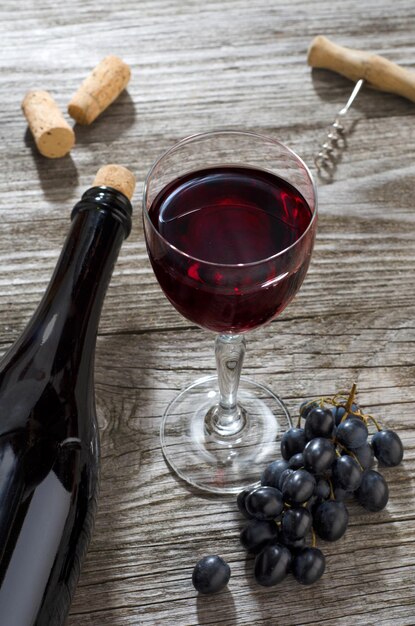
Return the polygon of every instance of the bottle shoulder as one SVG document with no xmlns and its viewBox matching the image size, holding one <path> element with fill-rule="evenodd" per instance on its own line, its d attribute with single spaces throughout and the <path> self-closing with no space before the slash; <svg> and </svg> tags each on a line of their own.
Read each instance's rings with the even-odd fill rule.
<svg viewBox="0 0 415 626">
<path fill-rule="evenodd" d="M 89 440 L 94 435 L 94 425 L 96 421 L 94 393 L 83 380 L 77 385 L 73 385 L 73 380 L 64 369 L 56 376 L 52 376 L 47 372 L 32 368 L 21 372 L 12 369 L 0 372 L 0 437 L 16 431 L 26 431 L 31 438 L 48 438 L 60 443 L 67 438 L 76 437 Z"/>
</svg>

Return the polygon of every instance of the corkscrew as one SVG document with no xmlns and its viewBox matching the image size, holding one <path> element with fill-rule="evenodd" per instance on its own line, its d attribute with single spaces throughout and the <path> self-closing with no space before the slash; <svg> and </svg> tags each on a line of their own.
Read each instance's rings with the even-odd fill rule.
<svg viewBox="0 0 415 626">
<path fill-rule="evenodd" d="M 347 113 L 349 109 L 364 83 L 364 79 L 360 79 L 356 84 L 346 104 L 338 113 L 327 135 L 326 141 L 322 144 L 321 148 L 314 161 L 318 171 L 325 170 L 331 171 L 335 165 L 335 161 L 333 158 L 333 154 L 337 148 L 339 150 L 345 147 L 345 128 L 342 123 L 342 119 Z"/>
<path fill-rule="evenodd" d="M 315 158 L 315 162 L 319 175 L 323 178 L 332 177 L 340 154 L 346 145 L 346 130 L 342 120 L 348 111 L 362 87 L 365 84 L 382 91 L 398 94 L 415 102 L 415 72 L 404 68 L 380 56 L 364 51 L 348 48 L 335 44 L 325 37 L 320 35 L 313 40 L 309 48 L 307 60 L 310 67 L 328 69 L 336 72 L 356 82 L 355 86 L 346 104 L 338 113 L 328 132 L 326 140 Z"/>
</svg>

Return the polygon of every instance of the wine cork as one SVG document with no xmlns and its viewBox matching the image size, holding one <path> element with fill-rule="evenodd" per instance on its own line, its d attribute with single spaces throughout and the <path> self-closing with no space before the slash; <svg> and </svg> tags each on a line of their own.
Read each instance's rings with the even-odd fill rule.
<svg viewBox="0 0 415 626">
<path fill-rule="evenodd" d="M 99 169 L 94 179 L 93 186 L 102 186 L 102 185 L 114 188 L 124 194 L 130 201 L 133 195 L 136 183 L 135 177 L 130 170 L 120 165 L 114 164 L 108 164 Z"/>
<path fill-rule="evenodd" d="M 63 117 L 62 113 L 52 96 L 46 91 L 35 90 L 27 93 L 22 103 L 22 109 L 27 120 L 35 141 L 37 148 L 42 155 L 49 158 L 57 158 L 62 157 L 69 153 L 75 142 L 75 136 L 72 129 Z"/>
<path fill-rule="evenodd" d="M 119 58 L 111 55 L 104 58 L 84 81 L 72 98 L 68 106 L 68 114 L 81 125 L 89 125 L 115 100 L 127 85 L 131 74 L 129 66 Z"/>
</svg>

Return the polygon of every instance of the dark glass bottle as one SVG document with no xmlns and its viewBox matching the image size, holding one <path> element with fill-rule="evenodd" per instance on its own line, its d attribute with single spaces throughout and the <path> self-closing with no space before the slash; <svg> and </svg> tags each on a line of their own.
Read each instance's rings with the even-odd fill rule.
<svg viewBox="0 0 415 626">
<path fill-rule="evenodd" d="M 93 187 L 87 191 L 73 210 L 71 227 L 52 278 L 41 302 L 25 330 L 0 363 L 0 626 L 61 626 L 65 622 L 84 556 L 90 539 L 97 499 L 99 460 L 99 440 L 95 409 L 93 378 L 95 344 L 99 318 L 106 290 L 123 240 L 130 232 L 132 207 L 126 196 L 110 187 Z"/>
</svg>

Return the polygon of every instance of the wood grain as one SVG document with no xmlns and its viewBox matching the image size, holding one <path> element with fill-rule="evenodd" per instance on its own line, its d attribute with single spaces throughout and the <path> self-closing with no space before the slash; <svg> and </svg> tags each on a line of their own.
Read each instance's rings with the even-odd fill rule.
<svg viewBox="0 0 415 626">
<path fill-rule="evenodd" d="M 181 318 L 163 297 L 148 263 L 142 231 L 140 202 L 145 175 L 154 159 L 184 134 L 221 128 L 252 129 L 283 140 L 311 163 L 335 115 L 347 100 L 353 83 L 327 71 L 307 68 L 306 51 L 314 35 L 324 34 L 340 44 L 374 52 L 415 71 L 415 4 L 409 0 L 360 2 L 235 0 L 142 0 L 53 2 L 49 0 L 3 0 L 0 10 L 2 53 L 0 84 L 3 95 L 0 116 L 0 345 L 4 351 L 21 331 L 38 302 L 50 276 L 66 232 L 70 210 L 102 164 L 115 161 L 131 168 L 137 176 L 134 229 L 122 250 L 106 300 L 99 333 L 96 362 L 96 390 L 102 441 L 102 488 L 95 533 L 73 603 L 68 626 L 208 625 L 215 626 L 347 626 L 403 626 L 415 623 L 415 439 L 413 431 L 415 404 L 415 211 L 413 189 L 415 174 L 415 105 L 399 97 L 363 89 L 349 115 L 347 145 L 331 184 L 321 184 L 319 230 L 311 268 L 299 295 L 278 320 L 250 335 L 244 373 L 275 388 L 294 413 L 302 399 L 318 394 L 329 394 L 358 381 L 360 403 L 400 434 L 407 448 L 403 466 L 384 472 L 392 493 L 387 511 L 368 515 L 352 503 L 350 528 L 340 543 L 323 545 L 328 569 L 321 582 L 310 588 L 299 587 L 291 577 L 274 590 L 261 589 L 253 582 L 251 558 L 246 559 L 237 539 L 241 522 L 232 499 L 204 496 L 188 489 L 169 472 L 161 454 L 158 433 L 162 412 L 177 391 L 200 373 L 214 372 L 213 337 Z M 52 162 L 38 155 L 19 106 L 27 89 L 48 89 L 63 110 L 83 77 L 107 54 L 115 54 L 130 64 L 133 76 L 126 92 L 89 127 L 75 127 L 77 143 L 69 156 Z M 229 589 L 215 598 L 197 596 L 190 581 L 194 562 L 206 553 L 220 553 L 233 569 Z"/>
</svg>

